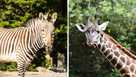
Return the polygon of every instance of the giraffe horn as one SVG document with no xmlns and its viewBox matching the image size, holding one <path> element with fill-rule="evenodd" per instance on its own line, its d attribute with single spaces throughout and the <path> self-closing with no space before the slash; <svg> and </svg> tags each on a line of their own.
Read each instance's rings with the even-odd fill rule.
<svg viewBox="0 0 136 77">
<path fill-rule="evenodd" d="M 93 24 L 94 23 L 90 22 L 90 19 L 92 18 L 88 17 L 87 24 L 89 26 L 93 26 Z"/>
<path fill-rule="evenodd" d="M 85 27 L 85 25 L 81 23 L 80 25 L 83 27 Z"/>
<path fill-rule="evenodd" d="M 90 22 L 90 18 L 89 16 L 87 21 L 88 25 L 92 22 Z"/>
<path fill-rule="evenodd" d="M 98 24 L 99 19 L 97 18 L 95 22 L 95 25 L 99 25 Z"/>
<path fill-rule="evenodd" d="M 77 29 L 82 32 L 84 32 L 88 29 L 86 28 L 82 29 L 77 23 L 76 25 Z M 83 26 L 85 25 L 80 24 Z"/>
</svg>

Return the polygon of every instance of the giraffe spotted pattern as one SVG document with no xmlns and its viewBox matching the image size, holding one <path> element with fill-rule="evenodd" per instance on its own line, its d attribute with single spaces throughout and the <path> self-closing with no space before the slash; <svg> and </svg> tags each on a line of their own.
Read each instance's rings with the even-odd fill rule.
<svg viewBox="0 0 136 77">
<path fill-rule="evenodd" d="M 106 27 L 108 24 L 108 22 L 102 23 L 104 24 L 99 25 L 95 23 L 95 24 L 91 22 L 90 23 L 90 18 L 88 18 L 88 20 L 86 24 L 87 25 L 81 24 L 80 23 L 81 26 L 79 26 L 79 24 L 76 24 L 76 26 L 78 29 L 80 31 L 85 33 L 86 39 L 87 41 L 86 42 L 88 46 L 93 46 L 99 49 L 100 51 L 110 63 L 112 66 L 119 70 L 122 76 L 123 77 L 136 77 L 136 56 L 129 51 L 125 48 L 123 47 L 115 40 L 110 36 L 107 34 L 103 32 L 106 28 Z M 82 25 L 83 28 L 81 28 Z"/>
</svg>

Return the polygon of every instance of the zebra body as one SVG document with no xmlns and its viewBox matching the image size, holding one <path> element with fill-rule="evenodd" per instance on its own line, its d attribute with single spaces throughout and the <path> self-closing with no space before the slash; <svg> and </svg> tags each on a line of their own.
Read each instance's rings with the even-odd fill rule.
<svg viewBox="0 0 136 77">
<path fill-rule="evenodd" d="M 53 19 L 54 15 L 53 13 L 52 17 L 53 16 L 51 20 L 53 20 L 53 23 L 52 21 L 48 21 L 47 18 L 48 15 L 39 14 L 39 18 L 36 18 L 29 21 L 26 25 L 26 27 L 22 27 L 13 29 L 8 29 L 0 28 L 0 62 L 17 62 L 18 77 L 24 77 L 24 74 L 26 70 L 26 68 L 31 62 L 36 54 L 36 52 L 40 49 L 44 47 L 46 47 L 46 49 L 51 49 L 52 45 L 52 35 L 54 28 L 54 26 L 53 26 L 56 19 L 56 17 L 54 18 Z"/>
<path fill-rule="evenodd" d="M 11 59 L 11 61 L 17 61 L 16 58 L 17 55 L 21 54 L 25 54 L 24 56 L 28 56 L 29 58 L 29 59 L 33 59 L 32 55 L 34 55 L 36 51 L 44 46 L 44 44 L 42 40 L 40 39 L 42 39 L 41 35 L 38 35 L 38 33 L 41 33 L 39 28 L 39 32 L 37 28 L 33 28 L 29 27 L 30 28 L 25 27 L 27 28 L 19 28 L 16 30 L 7 30 L 0 32 L 0 60 L 4 60 L 4 58 L 6 62 L 7 59 Z M 27 51 L 25 52 L 18 52 L 20 51 Z M 26 62 L 27 59 L 25 59 L 26 57 L 25 58 L 23 57 Z M 29 54 L 28 52 L 29 50 Z"/>
</svg>

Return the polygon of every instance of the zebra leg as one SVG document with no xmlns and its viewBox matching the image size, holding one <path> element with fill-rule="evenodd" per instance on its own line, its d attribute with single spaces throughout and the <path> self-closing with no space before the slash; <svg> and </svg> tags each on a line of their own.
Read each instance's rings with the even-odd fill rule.
<svg viewBox="0 0 136 77">
<path fill-rule="evenodd" d="M 22 59 L 24 58 L 17 58 L 17 67 L 18 75 L 17 73 L 18 77 L 25 77 L 26 68 L 27 68 L 30 63 L 30 61 L 26 61 Z"/>
<path fill-rule="evenodd" d="M 25 62 L 21 61 L 23 62 L 19 62 L 17 63 L 17 67 L 18 75 L 17 73 L 18 77 L 24 77 L 25 75 L 26 67 L 27 67 Z"/>
</svg>

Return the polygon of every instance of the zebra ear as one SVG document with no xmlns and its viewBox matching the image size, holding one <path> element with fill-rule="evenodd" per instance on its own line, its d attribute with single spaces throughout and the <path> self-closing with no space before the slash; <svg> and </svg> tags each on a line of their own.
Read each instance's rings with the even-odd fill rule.
<svg viewBox="0 0 136 77">
<path fill-rule="evenodd" d="M 53 13 L 51 17 L 51 21 L 54 23 L 56 21 L 57 17 L 57 13 L 55 13 L 57 12 Z"/>
<path fill-rule="evenodd" d="M 42 19 L 43 19 L 44 16 L 43 13 L 39 13 L 39 18 Z"/>
</svg>

